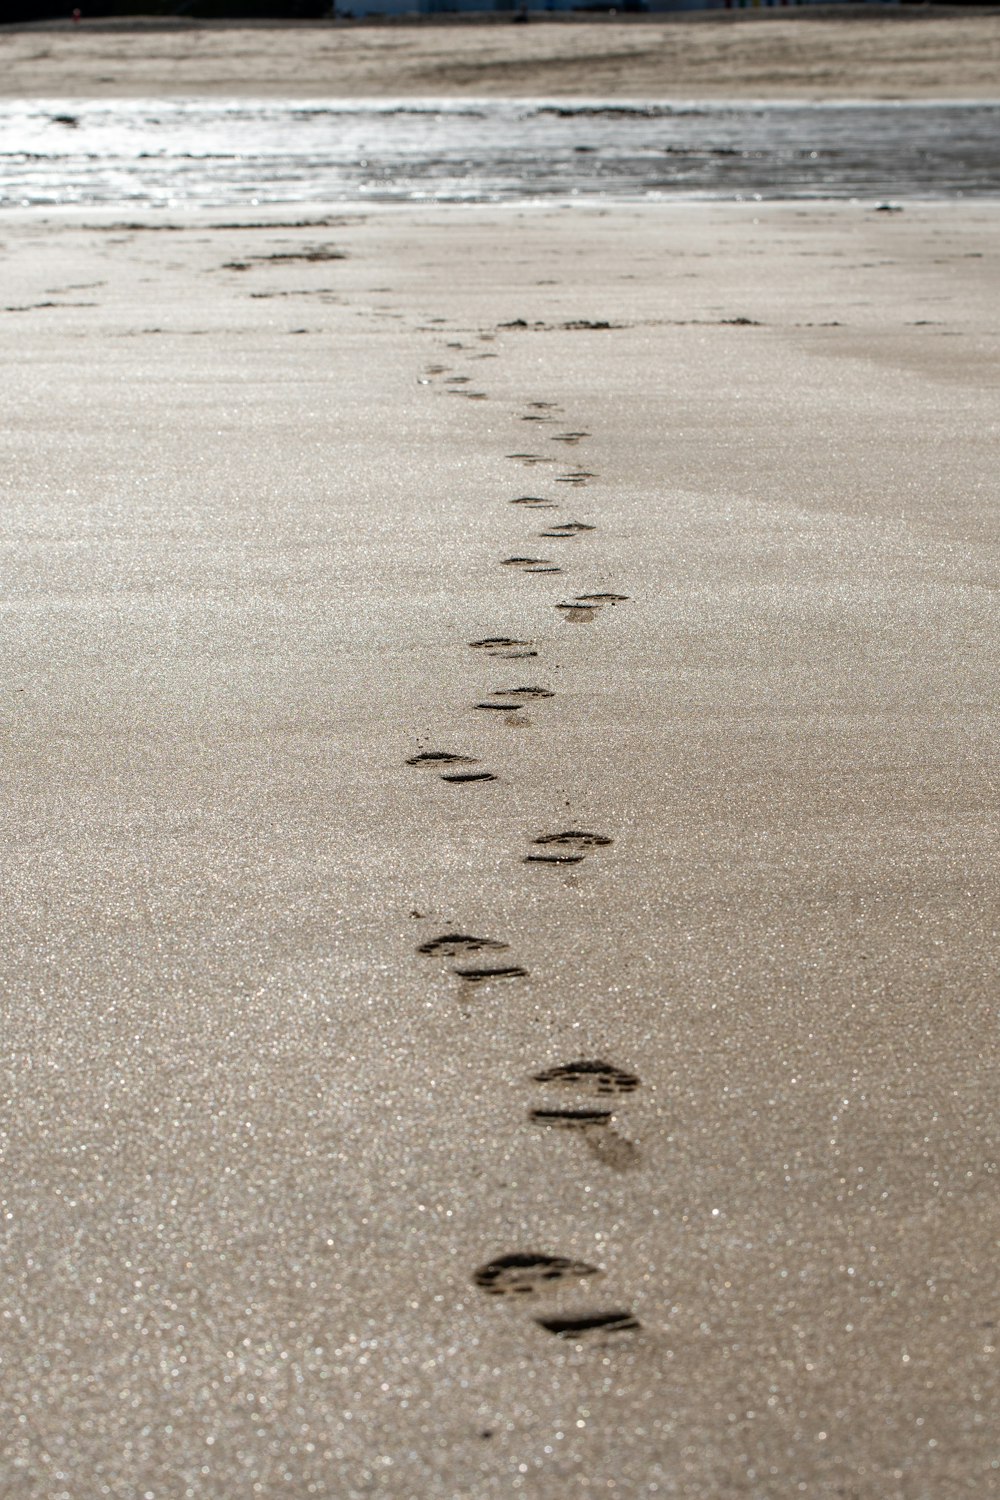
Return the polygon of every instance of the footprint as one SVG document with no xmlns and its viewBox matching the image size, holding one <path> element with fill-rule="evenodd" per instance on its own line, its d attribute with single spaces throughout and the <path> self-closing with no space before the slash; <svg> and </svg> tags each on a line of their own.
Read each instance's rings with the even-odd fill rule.
<svg viewBox="0 0 1000 1500">
<path fill-rule="evenodd" d="M 558 508 L 557 502 L 541 497 L 525 495 L 512 498 L 509 502 L 510 504 L 522 506 L 535 509 L 550 508 Z"/>
<path fill-rule="evenodd" d="M 511 713 L 516 713 L 523 709 L 529 701 L 553 697 L 552 691 L 544 688 L 520 687 L 507 690 L 496 690 L 491 693 L 491 700 L 482 700 L 474 705 L 475 709 Z"/>
<path fill-rule="evenodd" d="M 562 409 L 557 403 L 544 401 L 532 401 L 528 403 L 529 409 L 539 411 L 561 411 Z"/>
<path fill-rule="evenodd" d="M 477 984 L 490 981 L 523 977 L 527 977 L 528 971 L 521 966 L 515 965 L 504 966 L 455 968 L 453 972 L 468 983 Z"/>
<path fill-rule="evenodd" d="M 440 751 L 436 752 L 422 752 L 408 759 L 405 764 L 419 768 L 434 768 L 438 769 L 442 766 L 477 765 L 478 761 L 475 758 L 455 753 Z M 440 779 L 450 782 L 460 783 L 497 780 L 496 774 L 488 771 L 452 771 L 442 773 Z"/>
<path fill-rule="evenodd" d="M 416 951 L 424 955 L 459 957 L 476 952 L 506 950 L 509 945 L 501 941 L 464 934 L 447 933 L 427 941 L 419 946 Z"/>
<path fill-rule="evenodd" d="M 568 621 L 578 623 L 590 623 L 595 619 L 598 606 L 589 604 L 569 603 L 559 602 L 554 607 L 563 613 L 563 617 Z"/>
<path fill-rule="evenodd" d="M 529 1111 L 529 1118 L 532 1123 L 547 1127 L 571 1130 L 583 1130 L 609 1127 L 613 1119 L 613 1112 L 609 1110 L 578 1108 L 561 1109 L 541 1108 L 534 1108 Z"/>
<path fill-rule="evenodd" d="M 557 523 L 549 529 L 538 534 L 542 538 L 568 539 L 582 533 L 597 529 L 593 524 L 577 522 Z"/>
<path fill-rule="evenodd" d="M 470 648 L 484 651 L 490 656 L 508 660 L 514 660 L 537 657 L 538 653 L 532 646 L 532 642 L 503 637 L 487 638 L 469 643 Z"/>
<path fill-rule="evenodd" d="M 598 610 L 605 604 L 610 603 L 612 607 L 626 600 L 628 596 L 610 593 L 601 593 L 576 596 L 572 601 L 557 603 L 554 607 L 563 612 L 565 619 L 572 621 L 590 621 L 594 619 Z"/>
<path fill-rule="evenodd" d="M 509 1254 L 498 1258 L 479 1268 L 472 1276 L 475 1284 L 490 1295 L 498 1296 L 515 1295 L 533 1295 L 551 1288 L 554 1284 L 571 1279 L 576 1280 L 602 1274 L 599 1268 L 563 1257 L 523 1252 Z"/>
<path fill-rule="evenodd" d="M 416 767 L 438 768 L 445 765 L 473 765 L 478 763 L 475 758 L 458 753 L 439 751 L 421 752 L 408 759 L 405 764 Z"/>
<path fill-rule="evenodd" d="M 592 1156 L 604 1166 L 619 1172 L 631 1170 L 641 1163 L 641 1154 L 636 1144 L 620 1134 L 613 1127 L 614 1116 L 612 1111 L 593 1108 L 532 1108 L 528 1114 L 530 1123 L 542 1127 L 577 1132 L 582 1138 Z"/>
<path fill-rule="evenodd" d="M 636 1144 L 611 1128 L 598 1131 L 586 1130 L 583 1136 L 591 1155 L 603 1165 L 613 1170 L 621 1172 L 636 1168 L 641 1163 L 641 1152 Z"/>
<path fill-rule="evenodd" d="M 583 439 L 587 438 L 592 434 L 582 431 L 577 432 L 570 432 L 554 435 L 549 440 L 562 443 L 569 445 L 575 445 Z"/>
<path fill-rule="evenodd" d="M 585 856 L 580 853 L 561 853 L 559 854 L 531 854 L 524 856 L 523 862 L 559 865 L 570 865 L 583 862 Z"/>
<path fill-rule="evenodd" d="M 567 474 L 556 476 L 555 482 L 567 484 L 580 485 L 586 484 L 590 478 L 599 477 L 596 473 L 585 471 L 575 471 Z"/>
<path fill-rule="evenodd" d="M 529 1121 L 538 1126 L 579 1132 L 591 1155 L 604 1166 L 617 1171 L 628 1171 L 639 1165 L 642 1156 L 637 1145 L 614 1129 L 614 1112 L 610 1109 L 577 1105 L 570 1107 L 536 1107 L 529 1110 Z M 533 1075 L 533 1081 L 551 1086 L 572 1087 L 575 1092 L 602 1098 L 611 1095 L 629 1093 L 638 1087 L 639 1078 L 604 1062 L 576 1062 L 555 1067 Z"/>
<path fill-rule="evenodd" d="M 570 830 L 565 832 L 541 836 L 533 841 L 536 847 L 542 847 L 546 852 L 532 853 L 524 856 L 524 861 L 551 864 L 574 864 L 582 861 L 587 850 L 609 846 L 614 841 L 607 836 L 576 830 Z"/>
<path fill-rule="evenodd" d="M 522 573 L 561 573 L 562 569 L 556 562 L 550 562 L 548 558 L 503 558 L 502 567 L 518 567 Z"/>
<path fill-rule="evenodd" d="M 603 1097 L 634 1092 L 641 1085 L 638 1076 L 602 1060 L 577 1060 L 567 1063 L 555 1065 L 532 1075 L 533 1081 L 563 1087 L 594 1096 Z"/>
<path fill-rule="evenodd" d="M 527 466 L 535 466 L 541 464 L 552 464 L 558 461 L 550 456 L 527 453 L 513 453 L 505 456 L 509 459 L 520 461 Z"/>
<path fill-rule="evenodd" d="M 540 1326 L 556 1336 L 567 1339 L 580 1339 L 600 1333 L 607 1334 L 638 1330 L 642 1326 L 629 1309 L 580 1313 L 572 1316 L 536 1317 L 534 1321 Z"/>
</svg>

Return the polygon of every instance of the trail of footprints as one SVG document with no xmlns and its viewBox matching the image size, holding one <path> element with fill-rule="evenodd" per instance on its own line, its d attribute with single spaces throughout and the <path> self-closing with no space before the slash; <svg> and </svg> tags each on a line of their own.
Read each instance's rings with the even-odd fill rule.
<svg viewBox="0 0 1000 1500">
<path fill-rule="evenodd" d="M 581 1141 L 595 1161 L 610 1169 L 624 1172 L 639 1164 L 639 1149 L 619 1128 L 616 1108 L 640 1087 L 638 1075 L 602 1059 L 587 1058 L 551 1064 L 527 1076 L 525 1125 L 534 1130 L 568 1133 Z M 471 1280 L 487 1296 L 531 1304 L 535 1325 L 556 1337 L 576 1341 L 639 1330 L 640 1324 L 630 1309 L 602 1301 L 579 1304 L 580 1288 L 600 1285 L 602 1268 L 548 1250 L 532 1249 L 502 1253 L 475 1269 Z M 420 943 L 416 951 L 424 959 L 447 964 L 462 988 L 517 985 L 531 976 L 502 939 L 454 930 L 442 932 Z M 521 857 L 522 864 L 542 872 L 603 857 L 614 842 L 610 836 L 584 829 L 564 828 L 536 835 Z M 419 750 L 406 763 L 459 788 L 498 780 L 474 755 L 454 750 Z M 504 714 L 511 724 L 526 723 L 524 709 L 556 696 L 548 686 L 524 684 L 487 689 L 471 707 L 478 713 Z M 542 656 L 539 641 L 512 635 L 486 637 L 468 642 L 469 649 L 484 658 L 505 662 L 535 662 Z M 566 622 L 585 623 L 627 601 L 628 595 L 607 591 L 575 594 L 553 602 L 553 608 Z M 563 559 L 537 554 L 531 545 L 500 560 L 502 569 L 532 576 L 563 575 L 567 569 Z M 535 540 L 565 544 L 584 540 L 598 528 L 592 522 L 546 516 Z M 442 364 L 427 366 L 425 385 L 438 378 L 448 393 L 486 399 L 484 392 L 466 390 L 471 378 Z M 531 401 L 519 419 L 541 426 L 556 425 L 564 413 L 555 402 Z M 519 494 L 507 502 L 524 514 L 559 511 L 559 501 L 544 495 Z M 553 476 L 555 483 L 581 487 L 598 476 L 578 467 Z M 528 468 L 559 463 L 544 453 L 516 452 L 506 456 Z M 553 433 L 551 441 L 567 447 L 581 443 L 591 434 L 573 429 Z M 556 1309 L 550 1304 L 558 1297 L 564 1305 Z"/>
</svg>

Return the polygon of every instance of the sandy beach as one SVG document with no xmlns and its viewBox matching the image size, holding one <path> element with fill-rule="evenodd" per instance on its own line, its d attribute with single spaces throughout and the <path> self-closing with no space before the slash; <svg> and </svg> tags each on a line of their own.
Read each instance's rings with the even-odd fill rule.
<svg viewBox="0 0 1000 1500">
<path fill-rule="evenodd" d="M 261 97 L 574 96 L 651 98 L 886 99 L 996 99 L 1000 90 L 1000 9 L 921 8 L 862 13 L 836 7 L 790 16 L 786 13 L 693 13 L 625 20 L 536 18 L 529 24 L 263 25 L 253 26 L 87 20 L 78 27 L 65 23 L 0 28 L 0 98 L 36 95 L 70 98 L 241 94 Z"/>
<path fill-rule="evenodd" d="M 0 215 L 5 618 L 4 1136 L 0 1489 L 15 1500 L 233 1500 L 233 1496 L 474 1500 L 676 1495 L 687 1500 L 952 1500 L 995 1493 L 996 483 L 999 204 L 948 202 L 475 206 L 143 214 L 44 210 Z M 259 32 L 255 89 L 270 71 L 275 32 Z M 60 58 L 29 89 L 70 92 Z M 206 87 L 195 63 L 162 89 Z M 974 95 L 959 67 L 947 90 Z"/>
</svg>

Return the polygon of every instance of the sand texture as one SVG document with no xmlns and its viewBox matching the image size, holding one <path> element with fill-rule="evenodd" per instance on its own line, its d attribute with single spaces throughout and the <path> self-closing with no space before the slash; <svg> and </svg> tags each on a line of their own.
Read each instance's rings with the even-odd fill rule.
<svg viewBox="0 0 1000 1500">
<path fill-rule="evenodd" d="M 100 24 L 0 28 L 0 96 L 85 97 L 233 94 L 308 98 L 410 96 L 587 96 L 643 98 L 996 99 L 1000 93 L 1000 12 L 914 11 L 811 15 L 691 15 L 626 22 L 537 22 L 527 25 L 261 27 Z"/>
<path fill-rule="evenodd" d="M 280 1497 L 572 1500 L 610 1494 L 711 1500 L 950 1500 L 995 1494 L 996 1142 L 995 1138 L 997 205 L 947 203 L 882 214 L 858 205 L 392 210 L 135 226 L 122 215 L 12 216 L 3 223 L 4 628 L 4 1323 L 0 1473 L 9 1500 Z"/>
</svg>

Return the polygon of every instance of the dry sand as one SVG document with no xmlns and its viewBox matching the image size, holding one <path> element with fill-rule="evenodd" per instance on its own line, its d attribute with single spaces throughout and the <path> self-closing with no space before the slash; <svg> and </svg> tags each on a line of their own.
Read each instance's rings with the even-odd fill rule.
<svg viewBox="0 0 1000 1500">
<path fill-rule="evenodd" d="M 68 97 L 212 95 L 377 97 L 388 95 L 530 96 L 535 95 L 674 98 L 997 98 L 1000 92 L 1000 11 L 957 12 L 951 7 L 869 13 L 689 15 L 623 22 L 537 21 L 527 25 L 449 25 L 249 27 L 86 22 L 82 25 L 0 28 L 0 98 L 30 94 Z"/>
<path fill-rule="evenodd" d="M 608 1494 L 710 1500 L 954 1500 L 995 1494 L 995 1133 L 997 205 L 943 203 L 884 213 L 849 204 L 394 210 L 197 217 L 145 229 L 120 214 L 20 214 L 0 220 L 5 615 L 3 996 L 5 1069 L 0 1490 L 12 1500 L 301 1500 L 564 1500 Z M 602 1273 L 500 1298 L 474 1284 L 476 1270 L 511 1252 L 569 1257 Z M 601 1096 L 532 1075 L 582 1059 L 613 1063 L 639 1085 Z M 573 865 L 523 863 L 538 838 L 576 828 L 612 839 Z M 628 1312 L 641 1327 L 564 1342 L 534 1319 Z M 434 750 L 468 754 L 498 779 L 456 784 L 407 760 Z M 562 1129 L 530 1122 L 532 1108 L 614 1108 L 612 1124 Z M 416 951 L 447 932 L 507 943 L 463 958 Z M 520 685 L 553 691 L 508 714 L 473 706 Z M 608 591 L 629 597 L 573 620 L 557 604 Z M 469 643 L 514 637 L 539 654 L 507 661 Z M 492 964 L 528 973 L 472 985 L 452 970 Z M 563 573 L 529 575 L 502 558 L 549 558 Z M 572 539 L 539 536 L 565 520 L 594 526 Z"/>
</svg>

